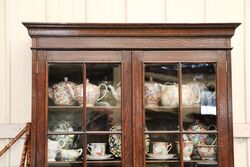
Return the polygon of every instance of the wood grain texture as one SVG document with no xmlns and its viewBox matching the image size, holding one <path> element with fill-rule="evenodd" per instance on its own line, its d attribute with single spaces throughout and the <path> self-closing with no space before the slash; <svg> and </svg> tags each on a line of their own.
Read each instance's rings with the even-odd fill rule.
<svg viewBox="0 0 250 167">
<path fill-rule="evenodd" d="M 136 37 L 104 37 L 100 38 L 96 37 L 72 38 L 62 37 L 58 38 L 54 37 L 49 37 L 45 38 L 37 38 L 37 46 L 32 49 L 57 49 L 61 50 L 66 49 L 103 49 L 101 50 L 114 48 L 117 49 L 174 49 L 231 49 L 229 40 L 221 38 L 194 38 L 188 39 L 179 37 L 173 38 L 161 37 L 163 38 L 147 37 L 142 38 Z"/>
<path fill-rule="evenodd" d="M 166 0 L 166 17 L 167 22 L 173 22 L 171 23 L 182 22 L 186 22 L 190 23 L 195 22 L 204 22 L 205 18 L 204 10 L 205 6 L 205 0 L 190 0 L 188 1 L 184 0 Z"/>
<path fill-rule="evenodd" d="M 86 13 L 85 0 L 48 0 L 50 1 L 45 1 L 47 2 L 46 11 L 46 20 L 52 22 L 82 22 L 86 21 Z"/>
<path fill-rule="evenodd" d="M 155 1 L 149 0 L 126 0 L 127 4 L 126 9 L 126 21 L 129 23 L 160 23 L 165 22 L 166 17 L 165 4 L 165 0 L 153 0 Z"/>
<path fill-rule="evenodd" d="M 86 6 L 87 11 L 86 16 L 87 14 L 86 22 L 90 22 L 99 23 L 105 22 L 109 23 L 116 22 L 118 23 L 125 22 L 125 0 L 104 0 L 106 1 L 100 0 L 86 0 L 87 2 L 87 8 Z"/>
</svg>

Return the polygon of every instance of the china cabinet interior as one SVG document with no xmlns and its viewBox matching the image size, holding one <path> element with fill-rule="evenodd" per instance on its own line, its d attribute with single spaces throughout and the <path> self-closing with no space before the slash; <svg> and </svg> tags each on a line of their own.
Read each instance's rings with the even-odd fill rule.
<svg viewBox="0 0 250 167">
<path fill-rule="evenodd" d="M 231 38 L 238 23 L 216 24 L 68 24 L 42 23 L 24 23 L 32 39 L 32 119 L 32 154 L 33 166 L 43 167 L 48 166 L 89 167 L 98 166 L 107 167 L 111 166 L 136 167 L 233 167 L 233 146 L 231 94 Z"/>
</svg>

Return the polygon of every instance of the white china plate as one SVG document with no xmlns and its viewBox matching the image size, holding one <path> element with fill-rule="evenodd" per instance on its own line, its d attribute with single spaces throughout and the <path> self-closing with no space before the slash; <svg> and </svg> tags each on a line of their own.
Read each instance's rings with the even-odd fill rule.
<svg viewBox="0 0 250 167">
<path fill-rule="evenodd" d="M 111 154 L 107 154 L 103 156 L 97 156 L 87 155 L 87 160 L 109 160 L 113 159 L 113 158 Z"/>
<path fill-rule="evenodd" d="M 173 154 L 161 155 L 155 155 L 151 153 L 148 153 L 147 156 L 148 156 L 147 159 L 176 159 L 175 155 L 177 154 Z"/>
</svg>

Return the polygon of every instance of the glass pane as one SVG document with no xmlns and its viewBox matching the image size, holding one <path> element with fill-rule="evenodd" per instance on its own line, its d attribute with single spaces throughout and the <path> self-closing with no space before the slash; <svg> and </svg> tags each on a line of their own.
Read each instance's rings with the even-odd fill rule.
<svg viewBox="0 0 250 167">
<path fill-rule="evenodd" d="M 179 124 L 179 110 L 178 103 L 179 99 L 178 82 L 178 64 L 145 64 L 145 84 L 144 89 L 145 97 L 144 95 L 145 103 L 145 114 L 146 128 L 149 130 L 178 130 Z"/>
<path fill-rule="evenodd" d="M 98 163 L 88 164 L 87 167 L 121 167 L 121 165 L 119 164 L 114 164 L 113 162 L 109 164 L 105 164 L 109 162 L 101 162 L 103 163 Z"/>
<path fill-rule="evenodd" d="M 178 162 L 179 156 L 178 158 L 178 154 L 176 142 L 179 141 L 179 135 L 175 134 L 157 134 L 153 133 L 155 134 L 145 134 L 145 143 L 146 159 L 149 163 L 160 161 L 174 161 Z"/>
<path fill-rule="evenodd" d="M 200 162 L 196 161 L 198 162 L 187 163 L 187 161 L 184 166 L 185 167 L 218 167 L 218 166 L 217 162 L 208 161 L 204 162 Z"/>
<path fill-rule="evenodd" d="M 61 134 L 59 135 L 48 135 L 48 155 L 47 153 L 48 158 L 48 162 L 49 166 L 70 166 L 75 167 L 83 164 L 83 151 L 82 147 L 83 139 L 82 135 L 65 135 Z"/>
<path fill-rule="evenodd" d="M 100 108 L 94 107 L 96 108 L 88 108 L 86 113 L 87 121 L 86 125 L 87 127 L 87 131 L 110 131 L 112 130 L 121 131 L 121 113 L 120 108 Z"/>
<path fill-rule="evenodd" d="M 184 138 L 183 144 L 184 148 L 183 149 L 183 157 L 184 161 L 188 163 L 205 164 L 213 164 L 217 165 L 217 157 L 218 153 L 217 142 L 217 134 L 210 133 L 208 134 L 204 133 L 201 133 L 197 134 L 183 134 L 183 140 Z M 206 140 L 204 141 L 210 144 L 196 144 L 199 143 L 203 143 L 199 140 Z M 190 139 L 192 140 L 187 140 Z"/>
<path fill-rule="evenodd" d="M 87 87 L 86 91 L 87 101 L 87 106 L 102 106 L 107 107 L 116 106 L 120 106 L 121 100 L 121 94 L 120 65 L 118 64 L 113 64 L 109 63 L 111 64 L 87 64 Z"/>
<path fill-rule="evenodd" d="M 180 167 L 179 163 L 167 162 L 163 163 L 147 163 L 146 167 Z"/>
<path fill-rule="evenodd" d="M 49 67 L 48 72 L 49 70 L 48 78 L 49 82 L 48 83 L 48 98 L 49 96 L 48 105 L 51 106 L 76 106 L 80 104 L 82 102 L 78 102 L 77 97 L 76 99 L 75 89 L 78 85 L 82 85 L 83 81 L 82 66 L 81 64 L 49 64 Z"/>
<path fill-rule="evenodd" d="M 195 64 L 182 64 L 182 73 L 183 71 L 182 78 L 183 82 L 182 89 L 182 94 L 183 116 L 183 124 L 185 130 L 194 131 L 216 130 L 217 113 L 216 108 L 216 63 L 199 63 Z"/>
<path fill-rule="evenodd" d="M 83 110 L 82 106 L 79 106 L 79 102 L 77 101 L 76 96 L 75 88 L 82 85 L 83 81 L 82 70 L 82 64 L 49 64 L 48 75 L 48 115 L 48 131 L 58 132 L 62 132 L 83 131 Z"/>
<path fill-rule="evenodd" d="M 87 138 L 87 156 L 88 164 L 95 163 L 93 162 L 98 163 L 98 161 L 104 161 L 102 160 L 108 161 L 112 161 L 112 163 L 120 163 L 122 149 L 121 134 L 97 134 L 95 135 L 88 135 Z"/>
<path fill-rule="evenodd" d="M 120 73 L 121 73 L 119 64 L 106 64 L 100 63 L 102 64 L 87 64 L 87 84 L 86 82 L 87 90 L 86 88 L 87 104 L 86 121 L 87 131 L 108 131 L 113 129 L 111 128 L 115 125 L 120 127 L 120 128 L 116 130 L 121 130 L 121 112 L 120 105 L 121 107 L 121 86 Z"/>
</svg>

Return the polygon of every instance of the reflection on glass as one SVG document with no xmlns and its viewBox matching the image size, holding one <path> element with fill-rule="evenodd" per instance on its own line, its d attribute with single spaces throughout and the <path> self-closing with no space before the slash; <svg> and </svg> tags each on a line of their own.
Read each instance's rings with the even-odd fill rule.
<svg viewBox="0 0 250 167">
<path fill-rule="evenodd" d="M 184 130 L 200 131 L 211 130 L 216 130 L 216 63 L 191 63 L 189 64 L 182 64 L 182 79 L 183 83 L 182 87 L 182 91 L 183 119 Z"/>
<path fill-rule="evenodd" d="M 145 116 L 146 126 L 148 130 L 177 130 L 179 123 L 179 116 L 178 99 L 179 95 L 178 90 L 178 64 L 145 64 L 145 83 L 144 87 L 145 91 L 144 90 L 145 96 L 144 95 L 145 103 Z"/>
<path fill-rule="evenodd" d="M 87 109 L 86 118 L 87 116 L 87 121 L 86 123 L 87 127 L 87 131 L 109 131 L 114 125 L 118 126 L 119 125 L 121 129 L 121 112 L 119 108 L 89 108 L 91 109 Z M 119 131 L 121 130 L 120 128 Z"/>
<path fill-rule="evenodd" d="M 122 146 L 121 138 L 121 134 L 110 134 L 108 135 L 100 134 L 98 135 L 88 135 L 87 138 L 87 160 L 116 160 L 121 158 Z"/>
<path fill-rule="evenodd" d="M 120 82 L 121 84 L 120 73 L 121 73 L 119 64 L 105 64 L 99 63 L 101 64 L 87 64 L 87 83 L 86 87 L 87 106 L 116 106 L 120 106 L 121 100 L 121 87 Z"/>
<path fill-rule="evenodd" d="M 147 154 L 146 155 L 147 162 L 158 160 L 179 160 L 178 155 L 176 142 L 179 142 L 178 135 L 174 134 L 145 134 L 145 149 Z"/>
<path fill-rule="evenodd" d="M 61 163 L 65 164 L 66 166 L 70 166 L 72 162 L 73 163 L 77 165 L 80 164 L 82 164 L 83 158 L 83 148 L 82 150 L 83 137 L 80 135 L 48 135 L 48 160 L 49 166 L 58 166 L 60 162 Z"/>
</svg>

